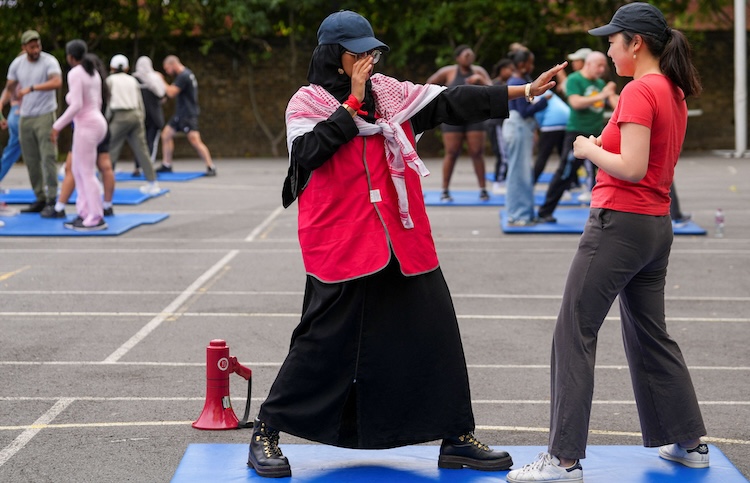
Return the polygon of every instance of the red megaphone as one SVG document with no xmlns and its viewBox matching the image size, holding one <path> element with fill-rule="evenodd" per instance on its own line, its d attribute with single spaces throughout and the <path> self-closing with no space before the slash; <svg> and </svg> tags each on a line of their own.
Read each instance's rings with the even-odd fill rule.
<svg viewBox="0 0 750 483">
<path fill-rule="evenodd" d="M 198 419 L 191 425 L 195 428 L 205 430 L 217 430 L 238 429 L 240 423 L 232 408 L 229 392 L 229 375 L 234 372 L 249 381 L 248 396 L 245 418 L 247 416 L 250 404 L 250 388 L 252 373 L 250 369 L 238 363 L 237 358 L 229 356 L 229 348 L 224 340 L 216 339 L 211 341 L 206 350 L 206 374 L 207 380 L 205 404 L 202 412 Z"/>
</svg>

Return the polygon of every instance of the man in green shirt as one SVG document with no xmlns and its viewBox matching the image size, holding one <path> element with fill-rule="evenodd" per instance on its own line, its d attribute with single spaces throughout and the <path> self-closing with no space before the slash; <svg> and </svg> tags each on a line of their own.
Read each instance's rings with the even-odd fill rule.
<svg viewBox="0 0 750 483">
<path fill-rule="evenodd" d="M 552 223 L 556 222 L 553 213 L 565 191 L 576 181 L 577 172 L 585 160 L 573 157 L 572 145 L 577 136 L 599 136 L 604 126 L 604 112 L 605 106 L 615 107 L 618 99 L 615 82 L 605 82 L 602 78 L 607 69 L 607 60 L 603 53 L 595 51 L 587 55 L 582 69 L 571 74 L 566 83 L 567 101 L 571 108 L 571 112 L 567 125 L 560 162 L 547 191 L 544 204 L 539 208 L 538 215 L 540 221 Z"/>
</svg>

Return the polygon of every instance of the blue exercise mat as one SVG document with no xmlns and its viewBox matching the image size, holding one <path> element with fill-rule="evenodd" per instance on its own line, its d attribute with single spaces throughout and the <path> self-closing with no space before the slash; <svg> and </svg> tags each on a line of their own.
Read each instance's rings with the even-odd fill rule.
<svg viewBox="0 0 750 483">
<path fill-rule="evenodd" d="M 144 194 L 138 189 L 116 188 L 113 194 L 112 203 L 115 205 L 138 205 L 149 199 L 161 196 L 169 192 L 169 189 L 161 188 L 159 192 L 155 194 Z M 77 197 L 77 193 L 74 191 L 69 200 L 69 204 L 75 204 Z"/>
<path fill-rule="evenodd" d="M 156 173 L 157 181 L 172 182 L 182 182 L 191 180 L 205 176 L 206 173 L 201 171 L 197 172 L 187 171 L 183 172 L 177 171 L 176 172 L 166 173 Z M 124 172 L 115 172 L 115 180 L 124 182 L 131 181 L 145 181 L 146 179 L 144 175 L 134 176 L 130 173 Z"/>
<path fill-rule="evenodd" d="M 509 233 L 524 233 L 528 234 L 532 233 L 551 234 L 578 234 L 582 233 L 589 215 L 589 208 L 563 208 L 555 211 L 553 215 L 557 219 L 557 223 L 539 223 L 534 225 L 521 227 L 513 226 L 508 225 L 507 214 L 503 209 L 500 214 L 502 232 Z M 673 231 L 675 235 L 704 235 L 708 232 L 692 221 L 682 224 L 675 224 L 673 221 Z"/>
<path fill-rule="evenodd" d="M 321 445 L 289 445 L 281 444 L 281 448 L 290 461 L 293 476 L 278 481 L 294 483 L 426 483 L 430 482 L 473 483 L 493 483 L 504 482 L 508 471 L 486 472 L 464 469 L 458 470 L 438 469 L 439 446 L 413 446 L 384 450 L 353 450 Z M 704 469 L 693 469 L 659 458 L 657 449 L 637 446 L 587 446 L 587 458 L 582 462 L 585 483 L 703 483 L 710 482 L 735 483 L 748 482 L 719 449 L 710 445 L 711 467 Z M 254 470 L 246 465 L 248 454 L 248 444 L 190 444 L 187 449 L 172 479 L 171 483 L 238 482 L 259 482 L 268 480 L 257 475 Z M 539 452 L 546 451 L 546 446 L 513 446 L 493 448 L 508 451 L 514 460 L 513 470 L 534 461 Z"/>
<path fill-rule="evenodd" d="M 449 191 L 453 201 L 449 202 L 440 201 L 442 191 L 425 190 L 423 193 L 425 205 L 430 206 L 505 206 L 506 196 L 504 193 L 499 194 L 489 193 L 490 197 L 489 201 L 483 201 L 479 199 L 479 190 L 473 190 Z M 579 193 L 572 193 L 571 199 L 564 200 L 560 200 L 557 206 L 577 206 L 586 205 L 589 203 L 580 203 L 578 200 Z M 543 204 L 545 199 L 546 191 L 538 191 L 534 193 L 534 201 L 535 205 L 539 206 Z"/>
<path fill-rule="evenodd" d="M 546 171 L 541 173 L 537 183 L 545 184 L 549 184 L 554 176 L 554 172 L 548 172 Z M 494 173 L 486 173 L 485 179 L 492 182 L 496 181 Z M 586 180 L 586 177 L 582 177 L 578 180 L 581 184 L 585 184 Z"/>
<path fill-rule="evenodd" d="M 150 195 L 141 193 L 139 189 L 116 188 L 113 197 L 112 201 L 114 205 L 138 205 L 149 199 L 164 195 L 169 192 L 169 189 L 162 188 L 156 195 Z M 13 189 L 5 194 L 0 194 L 0 202 L 4 202 L 8 204 L 30 204 L 36 202 L 36 197 L 32 189 Z M 77 194 L 75 190 L 69 200 L 70 205 L 76 203 Z"/>
<path fill-rule="evenodd" d="M 72 221 L 76 216 L 72 214 L 68 215 L 66 219 L 45 219 L 34 213 L 5 217 L 0 217 L 1 220 L 5 222 L 5 226 L 0 227 L 0 236 L 117 236 L 143 224 L 154 224 L 166 219 L 169 215 L 165 213 L 131 213 L 119 214 L 105 218 L 109 228 L 100 231 L 86 232 L 80 232 L 64 228 L 63 221 Z"/>
</svg>

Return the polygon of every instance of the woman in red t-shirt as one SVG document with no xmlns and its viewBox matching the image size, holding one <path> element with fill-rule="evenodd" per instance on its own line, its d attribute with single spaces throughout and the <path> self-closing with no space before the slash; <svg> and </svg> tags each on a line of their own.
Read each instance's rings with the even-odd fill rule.
<svg viewBox="0 0 750 483">
<path fill-rule="evenodd" d="M 549 448 L 536 463 L 508 473 L 508 482 L 543 481 L 583 481 L 580 459 L 585 457 L 593 390 L 597 334 L 615 298 L 619 296 L 623 338 L 642 429 L 643 443 L 645 447 L 660 447 L 659 456 L 692 467 L 708 467 L 708 447 L 699 440 L 706 432 L 690 375 L 676 342 L 668 335 L 665 322 L 664 287 L 673 234 L 671 222 L 669 190 L 685 134 L 687 119 L 686 97 L 701 92 L 700 82 L 690 58 L 690 48 L 683 34 L 668 27 L 660 10 L 646 3 L 631 3 L 619 8 L 609 24 L 589 31 L 593 35 L 609 37 L 609 51 L 618 75 L 635 79 L 623 88 L 618 106 L 599 138 L 578 136 L 574 144 L 575 157 L 589 159 L 600 168 L 592 197 L 590 215 L 568 275 L 561 308 L 554 333 L 551 369 L 552 386 Z"/>
</svg>

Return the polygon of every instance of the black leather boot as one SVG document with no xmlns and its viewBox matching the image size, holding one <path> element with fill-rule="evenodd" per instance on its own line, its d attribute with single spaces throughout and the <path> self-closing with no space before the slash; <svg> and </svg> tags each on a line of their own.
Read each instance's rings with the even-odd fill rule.
<svg viewBox="0 0 750 483">
<path fill-rule="evenodd" d="M 249 453 L 248 466 L 253 467 L 259 476 L 263 477 L 278 478 L 291 476 L 291 470 L 287 459 L 278 446 L 279 438 L 279 431 L 274 430 L 256 418 L 254 422 L 252 437 L 249 449 Z"/>
<path fill-rule="evenodd" d="M 467 433 L 456 438 L 448 438 L 444 439 L 441 445 L 438 466 L 445 469 L 461 469 L 465 467 L 472 469 L 486 471 L 499 471 L 509 469 L 513 464 L 512 459 L 508 453 L 504 451 L 494 451 L 477 440 L 472 433 Z"/>
</svg>

